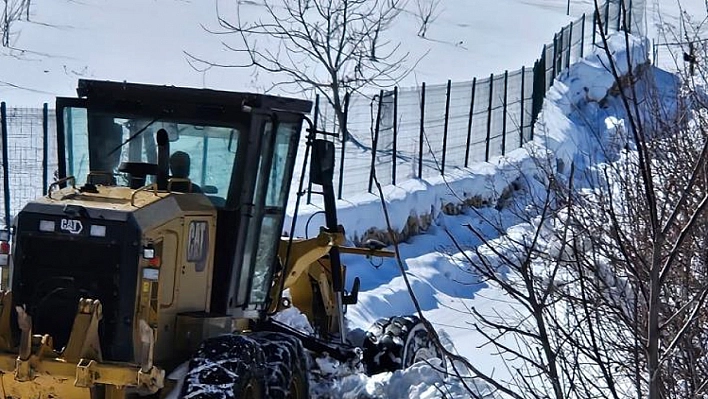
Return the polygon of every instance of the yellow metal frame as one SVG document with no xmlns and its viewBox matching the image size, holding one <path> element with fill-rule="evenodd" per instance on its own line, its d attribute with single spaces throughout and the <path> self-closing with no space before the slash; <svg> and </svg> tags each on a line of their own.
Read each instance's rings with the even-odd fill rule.
<svg viewBox="0 0 708 399">
<path fill-rule="evenodd" d="M 32 335 L 32 324 L 31 317 L 18 308 L 18 319 L 22 333 L 19 348 L 15 348 L 11 338 L 9 317 L 11 300 L 11 292 L 0 292 L 0 374 L 0 397 L 5 398 L 41 399 L 47 398 L 66 399 L 91 399 L 92 392 L 97 385 L 105 385 L 105 398 L 110 399 L 120 399 L 125 397 L 127 390 L 133 390 L 147 393 L 155 393 L 164 386 L 165 371 L 151 364 L 147 367 L 130 363 L 102 362 L 98 332 L 98 323 L 102 317 L 102 306 L 98 300 L 81 299 L 66 348 L 60 356 L 54 349 L 51 337 L 47 335 Z"/>
<path fill-rule="evenodd" d="M 332 247 L 338 247 L 341 253 L 347 253 L 367 256 L 392 257 L 396 254 L 390 251 L 364 248 L 348 247 L 344 246 L 346 236 L 341 225 L 337 232 L 329 232 L 322 229 L 317 237 L 309 239 L 296 239 L 282 238 L 279 250 L 279 256 L 282 263 L 286 262 L 281 273 L 275 276 L 271 293 L 272 303 L 270 311 L 274 312 L 282 307 L 282 292 L 279 288 L 289 289 L 292 304 L 305 314 L 311 324 L 320 330 L 324 330 L 330 333 L 337 333 L 338 327 L 336 322 L 339 311 L 335 304 L 335 295 L 331 278 L 332 272 L 330 263 L 327 257 Z M 313 284 L 318 285 L 320 298 L 316 299 L 324 306 L 325 315 L 320 315 L 322 309 L 315 309 Z M 343 272 L 342 281 L 346 281 L 346 268 Z M 291 245 L 289 253 L 287 245 Z M 281 284 L 283 277 L 285 281 Z"/>
</svg>

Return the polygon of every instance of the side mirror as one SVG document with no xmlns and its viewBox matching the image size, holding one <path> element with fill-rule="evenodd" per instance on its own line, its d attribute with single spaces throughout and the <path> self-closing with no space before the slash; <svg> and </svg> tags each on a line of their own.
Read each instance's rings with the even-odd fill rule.
<svg viewBox="0 0 708 399">
<path fill-rule="evenodd" d="M 310 179 L 312 183 L 320 185 L 331 185 L 333 181 L 334 171 L 334 160 L 335 148 L 334 143 L 323 139 L 316 139 L 312 144 L 312 156 L 310 170 Z"/>
</svg>

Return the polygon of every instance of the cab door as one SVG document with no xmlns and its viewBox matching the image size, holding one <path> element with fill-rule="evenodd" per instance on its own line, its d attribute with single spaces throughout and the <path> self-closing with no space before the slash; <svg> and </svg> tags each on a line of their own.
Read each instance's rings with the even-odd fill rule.
<svg viewBox="0 0 708 399">
<path fill-rule="evenodd" d="M 290 188 L 303 119 L 301 114 L 282 113 L 284 114 L 263 114 L 255 116 L 251 123 L 251 134 L 254 140 L 259 140 L 257 150 L 251 150 L 252 155 L 249 179 L 243 190 L 240 222 L 236 256 L 234 265 L 235 273 L 231 284 L 230 313 L 236 315 L 239 308 L 247 316 L 264 312 L 269 304 L 268 295 L 273 276 L 277 250 L 280 240 L 288 195 Z"/>
</svg>

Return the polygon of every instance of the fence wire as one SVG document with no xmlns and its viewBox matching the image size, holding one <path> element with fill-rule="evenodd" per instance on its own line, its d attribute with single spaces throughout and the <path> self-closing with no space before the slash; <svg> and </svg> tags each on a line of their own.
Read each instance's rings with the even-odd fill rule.
<svg viewBox="0 0 708 399">
<path fill-rule="evenodd" d="M 9 204 L 5 204 L 5 190 L 4 183 L 2 188 L 3 208 L 8 209 L 11 216 L 16 215 L 27 202 L 43 195 L 49 183 L 53 180 L 54 172 L 58 166 L 57 158 L 55 116 L 53 110 L 47 110 L 46 119 L 42 108 L 7 108 L 4 123 L 7 130 L 7 167 L 2 169 L 2 173 L 7 170 L 9 186 Z M 46 120 L 47 140 L 45 146 L 45 137 L 44 124 Z M 11 221 L 5 221 L 4 226 L 10 225 Z"/>
<path fill-rule="evenodd" d="M 473 79 L 472 81 L 404 88 L 369 96 L 358 94 L 352 96 L 348 109 L 347 130 L 352 140 L 340 161 L 342 188 L 339 192 L 340 198 L 361 192 L 362 187 L 371 187 L 371 173 L 373 167 L 381 183 L 391 184 L 412 178 L 426 178 L 442 173 L 448 168 L 466 167 L 475 162 L 484 162 L 518 148 L 533 138 L 533 126 L 546 92 L 556 78 L 587 53 L 599 38 L 598 27 L 602 24 L 605 33 L 633 26 L 637 32 L 643 20 L 644 1 L 620 0 L 608 0 L 591 19 L 585 15 L 562 28 L 542 50 L 540 59 L 534 66 Z"/>
<path fill-rule="evenodd" d="M 533 66 L 473 79 L 465 82 L 453 82 L 410 88 L 402 88 L 370 94 L 353 94 L 346 102 L 346 132 L 334 138 L 338 161 L 334 181 L 340 199 L 371 190 L 373 169 L 382 184 L 395 184 L 411 178 L 425 178 L 440 174 L 453 168 L 461 168 L 509 153 L 533 138 L 533 126 L 546 92 L 557 76 L 585 55 L 599 38 L 598 27 L 602 25 L 606 32 L 619 29 L 642 33 L 645 0 L 608 0 L 601 6 L 598 14 L 583 16 L 560 30 L 541 52 L 539 60 Z M 57 168 L 56 131 L 54 110 L 50 110 L 47 115 L 48 139 L 45 146 L 43 135 L 43 109 L 8 108 L 6 118 L 8 155 L 7 164 L 10 200 L 6 201 L 4 184 L 0 189 L 3 208 L 14 216 L 26 202 L 40 196 L 51 181 Z M 319 131 L 339 132 L 342 125 L 329 101 L 320 98 L 313 117 Z M 297 184 L 302 168 L 298 165 L 293 179 Z M 302 166 L 303 154 L 301 150 L 298 164 Z M 4 177 L 4 167 L 0 172 L 0 178 Z M 293 194 L 298 187 L 293 183 Z"/>
</svg>

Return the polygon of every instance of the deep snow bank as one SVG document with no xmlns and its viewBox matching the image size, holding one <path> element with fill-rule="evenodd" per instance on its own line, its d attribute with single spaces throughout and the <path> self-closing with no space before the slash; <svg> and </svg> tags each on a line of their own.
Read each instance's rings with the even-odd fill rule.
<svg viewBox="0 0 708 399">
<path fill-rule="evenodd" d="M 572 65 L 568 70 L 559 77 L 547 93 L 543 108 L 535 127 L 535 143 L 553 155 L 561 172 L 564 167 L 573 163 L 587 165 L 590 160 L 582 155 L 596 154 L 591 150 L 597 146 L 597 136 L 583 128 L 598 121 L 604 123 L 606 118 L 598 117 L 608 96 L 617 90 L 617 83 L 612 71 L 620 77 L 620 82 L 629 84 L 627 77 L 631 67 L 632 76 L 636 77 L 641 76 L 641 70 L 648 67 L 648 41 L 628 35 L 626 42 L 624 34 L 618 33 L 608 37 L 608 51 L 598 48 L 589 56 Z M 579 118 L 573 118 L 581 108 L 583 115 Z M 607 53 L 612 56 L 612 63 Z M 589 126 L 593 131 L 595 126 Z"/>
<path fill-rule="evenodd" d="M 506 186 L 521 177 L 545 176 L 545 172 L 539 173 L 538 167 L 563 168 L 571 163 L 596 162 L 597 137 L 593 135 L 596 125 L 604 125 L 615 109 L 604 109 L 603 105 L 615 91 L 615 80 L 606 68 L 609 64 L 607 54 L 599 49 L 558 78 L 548 95 L 537 125 L 535 140 L 506 157 L 467 169 L 456 170 L 455 174 L 432 180 L 407 182 L 398 187 L 387 187 L 384 194 L 395 228 L 401 228 L 412 213 L 429 212 L 434 216 L 431 231 L 400 246 L 401 255 L 414 291 L 426 316 L 454 343 L 455 349 L 483 371 L 511 382 L 508 366 L 492 346 L 486 345 L 485 338 L 472 329 L 470 309 L 475 308 L 482 312 L 514 315 L 518 311 L 500 289 L 487 286 L 470 273 L 461 255 L 450 245 L 445 229 L 461 240 L 471 235 L 461 226 L 466 223 L 480 227 L 480 213 L 468 212 L 459 216 L 449 216 L 442 213 L 443 203 L 478 197 L 487 199 L 489 204 L 496 204 Z M 363 280 L 358 305 L 351 306 L 346 316 L 350 329 L 366 329 L 376 318 L 411 313 L 414 309 L 405 285 L 393 261 L 387 260 L 375 268 L 366 260 L 349 257 L 345 260 L 349 269 Z M 380 229 L 386 228 L 378 198 L 372 197 L 356 206 L 341 202 L 340 220 L 351 233 L 374 226 Z M 624 36 L 616 35 L 609 40 L 610 53 L 617 64 L 619 75 L 626 75 L 628 71 L 638 72 L 647 65 L 646 47 L 643 41 L 630 37 L 627 49 Z M 353 384 L 369 394 L 380 394 L 381 377 L 391 384 L 422 371 L 414 369 L 394 375 L 343 377 L 338 384 Z M 490 219 L 503 221 L 506 234 L 519 236 L 524 228 L 508 209 L 501 207 L 480 208 Z M 447 378 L 441 383 L 456 390 L 452 397 L 469 397 L 454 378 Z M 503 252 L 504 238 L 489 235 L 490 244 Z M 510 199 L 521 205 L 527 200 L 528 192 L 519 191 Z M 396 397 L 416 397 L 415 390 Z M 472 248 L 479 244 L 468 240 L 464 246 Z M 433 397 L 443 396 L 442 392 L 436 392 Z M 310 212 L 317 208 L 309 207 L 305 211 Z M 602 134 L 609 134 L 609 126 Z"/>
<path fill-rule="evenodd" d="M 553 154 L 559 168 L 570 164 L 583 148 L 589 148 L 588 142 L 592 137 L 575 134 L 576 125 L 568 117 L 577 109 L 589 103 L 595 103 L 599 106 L 616 85 L 613 75 L 609 72 L 611 64 L 605 51 L 598 48 L 591 54 L 571 67 L 557 78 L 547 95 L 542 112 L 537 123 L 535 141 L 502 157 L 463 168 L 452 169 L 443 176 L 405 181 L 396 186 L 389 185 L 382 188 L 392 227 L 404 241 L 419 231 L 424 230 L 443 212 L 455 214 L 457 209 L 463 205 L 478 207 L 497 205 L 514 190 L 514 182 L 524 174 L 528 176 L 534 175 L 538 166 L 538 157 L 544 153 Z M 381 201 L 377 195 L 364 193 L 338 202 L 337 206 L 340 223 L 345 227 L 348 238 L 357 243 L 370 236 L 387 242 L 386 221 Z M 625 76 L 631 68 L 634 73 L 648 64 L 648 49 L 646 41 L 630 36 L 625 40 L 624 34 L 614 34 L 608 38 L 608 45 L 618 76 Z M 319 205 L 303 205 L 299 212 L 295 235 L 313 237 L 324 222 L 324 215 L 318 214 L 323 208 Z M 293 211 L 291 208 L 284 227 L 289 230 Z"/>
</svg>

